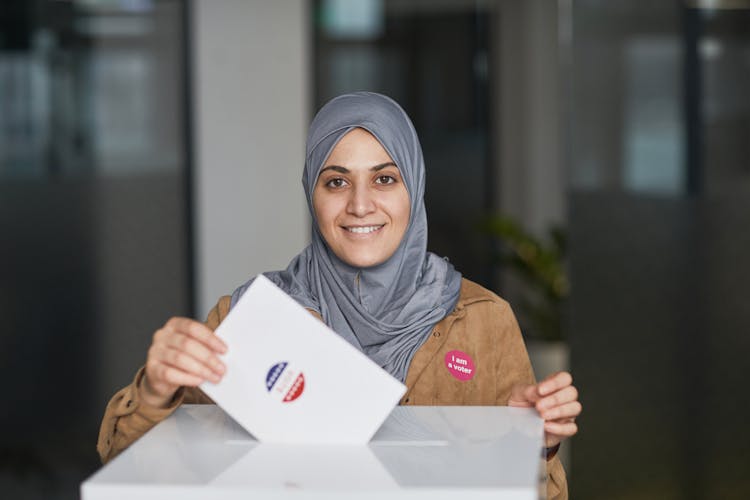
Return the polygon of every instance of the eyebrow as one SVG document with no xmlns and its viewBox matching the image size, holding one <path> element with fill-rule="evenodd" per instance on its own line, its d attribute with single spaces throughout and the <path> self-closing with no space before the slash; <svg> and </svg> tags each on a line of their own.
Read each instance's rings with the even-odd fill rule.
<svg viewBox="0 0 750 500">
<path fill-rule="evenodd" d="M 320 171 L 319 175 L 328 170 L 332 170 L 339 173 L 346 174 L 350 173 L 351 171 L 345 167 L 334 165 L 330 165 L 325 167 Z M 388 162 L 380 164 L 374 166 L 369 169 L 372 172 L 376 172 L 390 166 L 397 167 L 394 162 Z"/>
</svg>

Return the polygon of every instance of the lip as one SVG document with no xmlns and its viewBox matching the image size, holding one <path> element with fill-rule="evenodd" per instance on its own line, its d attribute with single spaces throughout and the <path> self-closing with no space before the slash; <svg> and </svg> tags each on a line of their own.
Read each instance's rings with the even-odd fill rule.
<svg viewBox="0 0 750 500">
<path fill-rule="evenodd" d="M 361 238 L 366 237 L 370 237 L 379 234 L 385 226 L 387 224 L 359 224 L 353 225 L 340 226 L 348 236 Z M 377 228 L 370 231 L 364 232 L 356 231 L 365 228 Z"/>
</svg>

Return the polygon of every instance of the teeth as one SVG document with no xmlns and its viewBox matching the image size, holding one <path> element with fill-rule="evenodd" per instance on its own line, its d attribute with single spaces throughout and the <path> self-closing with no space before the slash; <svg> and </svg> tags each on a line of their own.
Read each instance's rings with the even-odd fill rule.
<svg viewBox="0 0 750 500">
<path fill-rule="evenodd" d="M 377 226 L 359 227 L 351 227 L 347 228 L 349 232 L 357 233 L 361 234 L 368 233 L 375 231 L 381 228 L 383 226 L 381 225 Z"/>
</svg>

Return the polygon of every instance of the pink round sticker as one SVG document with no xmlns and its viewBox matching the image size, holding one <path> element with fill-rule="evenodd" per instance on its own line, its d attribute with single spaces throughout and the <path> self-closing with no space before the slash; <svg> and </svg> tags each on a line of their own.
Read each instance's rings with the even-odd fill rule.
<svg viewBox="0 0 750 500">
<path fill-rule="evenodd" d="M 475 366 L 473 361 L 469 355 L 461 351 L 455 350 L 448 352 L 445 357 L 445 365 L 452 376 L 462 381 L 466 381 L 472 379 L 475 373 Z"/>
</svg>

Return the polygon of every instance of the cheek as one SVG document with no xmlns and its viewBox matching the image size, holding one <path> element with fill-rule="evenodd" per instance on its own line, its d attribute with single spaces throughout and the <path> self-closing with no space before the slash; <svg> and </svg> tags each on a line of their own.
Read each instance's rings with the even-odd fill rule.
<svg viewBox="0 0 750 500">
<path fill-rule="evenodd" d="M 314 189 L 312 200 L 313 216 L 318 221 L 319 225 L 325 217 L 325 204 L 323 199 L 321 199 L 325 197 L 319 194 L 319 189 Z"/>
<path fill-rule="evenodd" d="M 403 226 L 404 230 L 408 225 L 410 217 L 410 201 L 407 193 L 404 191 L 399 198 L 397 205 L 397 216 L 401 225 Z"/>
<path fill-rule="evenodd" d="M 337 210 L 332 200 L 324 194 L 318 195 L 316 193 L 313 198 L 313 210 L 315 219 L 320 230 L 324 235 L 332 229 L 330 229 L 335 223 Z"/>
</svg>

